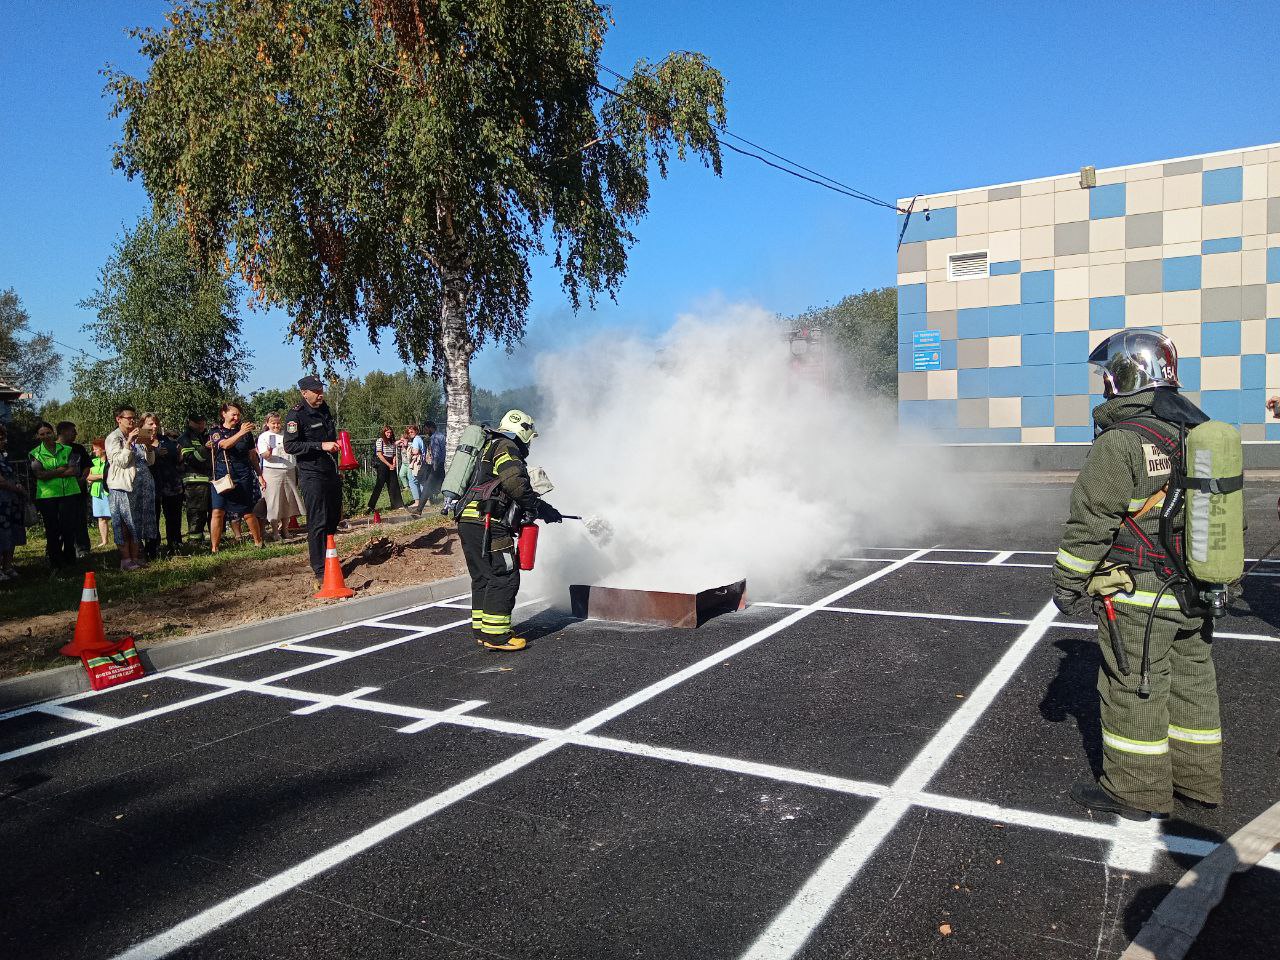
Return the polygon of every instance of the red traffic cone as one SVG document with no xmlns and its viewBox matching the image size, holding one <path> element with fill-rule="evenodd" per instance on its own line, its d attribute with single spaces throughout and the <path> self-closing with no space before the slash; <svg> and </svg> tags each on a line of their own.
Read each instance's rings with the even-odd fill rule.
<svg viewBox="0 0 1280 960">
<path fill-rule="evenodd" d="M 72 657 L 79 657 L 82 653 L 98 651 L 110 646 L 106 639 L 96 587 L 95 574 L 91 571 L 86 573 L 73 640 L 59 649 L 60 654 Z"/>
<path fill-rule="evenodd" d="M 340 562 L 337 553 L 334 535 L 330 534 L 327 538 L 324 577 L 321 590 L 314 595 L 316 599 L 332 599 L 347 598 L 354 595 L 354 591 L 346 586 Z"/>
<path fill-rule="evenodd" d="M 291 532 L 299 531 L 301 529 L 299 525 L 297 515 L 290 517 L 289 521 L 288 530 Z"/>
<path fill-rule="evenodd" d="M 373 513 L 372 524 L 381 524 L 382 520 L 379 511 L 375 509 Z"/>
</svg>

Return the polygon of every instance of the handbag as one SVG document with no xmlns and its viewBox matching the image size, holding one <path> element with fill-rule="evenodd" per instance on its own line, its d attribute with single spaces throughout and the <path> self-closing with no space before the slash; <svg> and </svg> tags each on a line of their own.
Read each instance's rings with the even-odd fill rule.
<svg viewBox="0 0 1280 960">
<path fill-rule="evenodd" d="M 236 483 L 234 479 L 231 475 L 229 460 L 225 449 L 222 450 L 223 456 L 227 471 L 223 476 L 214 480 L 213 486 L 216 491 L 222 494 L 228 493 L 235 489 Z"/>
</svg>

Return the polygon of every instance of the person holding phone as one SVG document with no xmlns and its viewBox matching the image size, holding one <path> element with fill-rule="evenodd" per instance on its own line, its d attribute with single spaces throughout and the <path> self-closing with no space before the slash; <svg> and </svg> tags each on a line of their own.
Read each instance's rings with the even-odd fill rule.
<svg viewBox="0 0 1280 960">
<path fill-rule="evenodd" d="M 156 493 L 155 499 L 157 522 L 156 537 L 145 545 L 146 556 L 152 560 L 158 555 L 160 543 L 159 528 L 159 517 L 164 516 L 166 539 L 169 554 L 175 554 L 180 550 L 182 535 L 181 531 L 183 500 L 183 490 L 180 469 L 180 452 L 177 443 L 164 433 L 157 413 L 147 412 L 142 417 L 142 430 L 149 434 L 155 455 L 150 469 Z"/>
<path fill-rule="evenodd" d="M 107 484 L 113 534 L 120 554 L 121 571 L 134 571 L 142 568 L 142 544 L 151 527 L 144 525 L 149 514 L 151 526 L 155 526 L 154 507 L 154 489 L 148 467 L 154 455 L 152 448 L 140 439 L 136 410 L 130 406 L 122 405 L 115 410 L 117 429 L 107 436 L 105 442 Z M 143 511 L 138 500 L 144 483 L 150 490 L 149 511 Z M 139 470 L 140 461 L 144 469 Z"/>
<path fill-rule="evenodd" d="M 265 419 L 265 429 L 259 436 L 257 442 L 258 457 L 261 464 L 266 508 L 266 520 L 274 527 L 277 539 L 283 541 L 288 539 L 288 524 L 291 518 L 298 516 L 302 513 L 301 495 L 297 482 L 296 459 L 284 450 L 281 413 L 273 411 Z"/>
<path fill-rule="evenodd" d="M 221 425 L 210 430 L 209 439 L 211 444 L 213 473 L 211 543 L 211 552 L 218 553 L 227 518 L 231 520 L 238 539 L 242 538 L 242 521 L 247 522 L 255 547 L 264 547 L 262 527 L 253 510 L 261 496 L 260 489 L 261 470 L 253 436 L 254 422 L 242 422 L 242 411 L 236 403 L 225 403 L 220 409 Z M 219 491 L 219 482 L 229 477 L 232 482 Z"/>
</svg>

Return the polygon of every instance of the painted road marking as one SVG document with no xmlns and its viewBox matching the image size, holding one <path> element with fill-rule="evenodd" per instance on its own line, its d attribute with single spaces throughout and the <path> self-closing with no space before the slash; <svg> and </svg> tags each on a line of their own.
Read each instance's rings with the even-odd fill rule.
<svg viewBox="0 0 1280 960">
<path fill-rule="evenodd" d="M 404 727 L 398 728 L 397 732 L 405 734 L 413 734 L 430 729 L 444 722 L 443 718 L 439 719 L 424 719 L 418 720 Z M 487 701 L 470 700 L 458 704 L 443 711 L 442 714 L 452 716 L 463 714 L 485 705 Z"/>
<path fill-rule="evenodd" d="M 118 955 L 119 960 L 155 960 L 185 947 L 219 927 L 296 888 L 349 859 L 538 760 L 569 742 L 567 737 L 544 740 L 442 792 L 388 818 L 229 899 L 194 916 Z M 701 660 L 649 686 L 570 727 L 566 734 L 585 734 L 695 676 L 756 645 L 824 607 L 897 569 L 899 564 L 880 569 L 716 653 Z"/>
<path fill-rule="evenodd" d="M 912 806 L 909 795 L 920 792 L 935 775 L 1054 622 L 1058 609 L 1049 601 L 975 689 L 893 783 L 890 794 L 879 801 L 799 890 L 790 903 L 779 913 L 744 956 L 747 960 L 779 960 L 792 957 L 799 951 L 849 885 Z"/>
<path fill-rule="evenodd" d="M 381 688 L 375 687 L 361 687 L 345 694 L 337 695 L 329 695 L 307 706 L 292 711 L 293 715 L 301 716 L 313 714 L 361 698 L 367 694 L 376 692 Z"/>
</svg>

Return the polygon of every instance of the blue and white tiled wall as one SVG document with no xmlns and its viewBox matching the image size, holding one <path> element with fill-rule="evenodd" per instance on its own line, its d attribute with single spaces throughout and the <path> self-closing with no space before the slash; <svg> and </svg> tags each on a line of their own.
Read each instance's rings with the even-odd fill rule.
<svg viewBox="0 0 1280 960">
<path fill-rule="evenodd" d="M 1245 441 L 1280 440 L 1280 421 L 1267 423 L 1266 396 L 1280 392 L 1280 144 L 1173 161 L 1097 171 L 1097 187 L 1081 188 L 1078 174 L 921 198 L 910 217 L 899 253 L 899 411 L 902 424 L 925 428 L 947 443 L 1082 443 L 1092 439 L 1091 410 L 1100 400 L 1101 380 L 1085 363 L 1090 349 L 1118 329 L 1141 326 L 1163 330 L 1177 344 L 1183 390 L 1212 416 L 1240 426 Z M 951 254 L 986 251 L 990 276 L 950 281 L 947 266 Z M 914 332 L 937 331 L 940 369 L 915 370 Z"/>
</svg>

